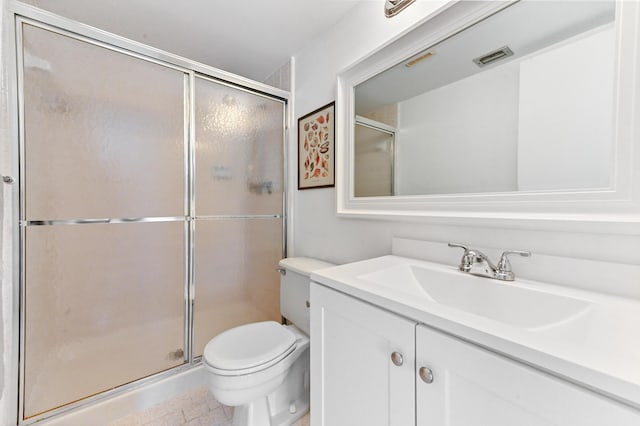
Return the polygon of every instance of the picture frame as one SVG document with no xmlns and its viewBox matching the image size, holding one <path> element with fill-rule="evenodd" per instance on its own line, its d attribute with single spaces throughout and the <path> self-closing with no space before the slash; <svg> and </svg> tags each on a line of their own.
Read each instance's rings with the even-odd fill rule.
<svg viewBox="0 0 640 426">
<path fill-rule="evenodd" d="M 334 101 L 311 112 L 298 119 L 298 190 L 331 187 L 335 187 L 335 101 Z"/>
</svg>

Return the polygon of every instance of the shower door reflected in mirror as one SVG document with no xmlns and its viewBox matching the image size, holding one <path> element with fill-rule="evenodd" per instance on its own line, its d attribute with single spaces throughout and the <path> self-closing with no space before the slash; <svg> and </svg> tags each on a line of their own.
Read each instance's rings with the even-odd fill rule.
<svg viewBox="0 0 640 426">
<path fill-rule="evenodd" d="M 24 247 L 23 272 L 23 417 L 27 418 L 184 363 L 185 209 L 184 73 L 35 25 L 21 24 L 24 138 L 22 143 Z M 135 218 L 144 223 L 122 223 Z"/>
<path fill-rule="evenodd" d="M 356 197 L 389 196 L 394 195 L 395 137 L 395 129 L 382 123 L 361 117 L 356 117 L 354 141 L 354 193 Z"/>
</svg>

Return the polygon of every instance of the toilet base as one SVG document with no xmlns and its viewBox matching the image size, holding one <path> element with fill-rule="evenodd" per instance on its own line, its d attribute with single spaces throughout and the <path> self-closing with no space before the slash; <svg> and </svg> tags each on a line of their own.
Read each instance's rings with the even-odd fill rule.
<svg viewBox="0 0 640 426">
<path fill-rule="evenodd" d="M 236 406 L 234 410 L 233 426 L 289 426 L 305 415 L 309 410 L 309 402 L 310 398 L 309 385 L 309 351 L 306 347 L 301 356 L 291 367 L 285 380 L 272 392 L 249 403 Z M 296 398 L 292 402 L 292 397 Z"/>
<path fill-rule="evenodd" d="M 290 407 L 272 416 L 267 397 L 261 398 L 249 404 L 235 407 L 233 417 L 233 426 L 290 426 L 305 415 L 309 410 L 309 394 L 306 395 L 292 403 Z M 295 410 L 291 409 L 295 406 Z"/>
<path fill-rule="evenodd" d="M 267 398 L 265 397 L 244 405 L 235 407 L 234 410 L 232 426 L 245 426 L 249 425 L 254 426 L 271 426 L 268 403 Z"/>
<path fill-rule="evenodd" d="M 258 371 L 247 374 L 234 375 L 220 374 L 220 370 L 205 364 L 209 373 L 209 388 L 214 398 L 222 404 L 234 407 L 233 426 L 290 426 L 309 411 L 310 389 L 310 361 L 309 338 L 293 326 L 289 326 L 297 336 L 296 347 L 290 354 L 277 363 Z"/>
</svg>

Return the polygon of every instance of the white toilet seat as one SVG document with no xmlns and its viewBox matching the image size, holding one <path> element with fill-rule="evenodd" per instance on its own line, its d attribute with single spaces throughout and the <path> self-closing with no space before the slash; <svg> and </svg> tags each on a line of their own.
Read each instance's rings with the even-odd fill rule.
<svg viewBox="0 0 640 426">
<path fill-rule="evenodd" d="M 293 352 L 296 347 L 296 335 L 287 328 L 273 321 L 268 321 L 239 326 L 224 332 L 215 337 L 206 345 L 203 355 L 203 361 L 212 373 L 226 376 L 237 376 L 255 373 L 276 364 Z"/>
</svg>

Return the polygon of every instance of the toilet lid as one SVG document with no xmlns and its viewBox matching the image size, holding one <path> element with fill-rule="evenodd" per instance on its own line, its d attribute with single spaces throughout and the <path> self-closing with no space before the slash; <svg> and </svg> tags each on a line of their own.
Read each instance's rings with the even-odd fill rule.
<svg viewBox="0 0 640 426">
<path fill-rule="evenodd" d="M 296 341 L 295 335 L 285 327 L 274 321 L 267 321 L 244 325 L 230 329 L 216 336 L 206 345 L 203 355 L 205 362 L 212 367 L 224 370 L 244 370 L 264 364 L 292 350 Z"/>
</svg>

